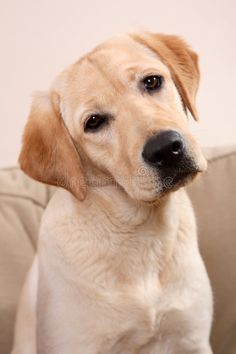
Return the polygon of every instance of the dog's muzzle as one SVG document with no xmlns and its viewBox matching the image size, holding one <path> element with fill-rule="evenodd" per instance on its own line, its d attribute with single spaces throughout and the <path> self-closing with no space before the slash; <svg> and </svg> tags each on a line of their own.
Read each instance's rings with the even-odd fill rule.
<svg viewBox="0 0 236 354">
<path fill-rule="evenodd" d="M 198 171 L 197 167 L 193 159 L 189 156 L 184 138 L 176 131 L 169 130 L 167 131 L 163 131 L 151 137 L 146 143 L 143 150 L 142 155 L 143 158 L 146 163 L 157 170 L 162 184 L 162 188 L 161 188 L 163 192 L 169 189 L 174 187 L 178 187 L 186 183 L 189 178 L 194 176 Z"/>
</svg>

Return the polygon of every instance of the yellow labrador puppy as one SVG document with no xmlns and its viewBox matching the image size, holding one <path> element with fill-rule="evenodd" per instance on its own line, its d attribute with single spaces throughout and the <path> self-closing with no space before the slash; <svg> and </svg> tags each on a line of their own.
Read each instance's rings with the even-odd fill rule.
<svg viewBox="0 0 236 354">
<path fill-rule="evenodd" d="M 210 354 L 209 336 L 212 317 L 212 297 L 208 277 L 198 249 L 194 215 L 189 199 L 182 187 L 200 172 L 206 169 L 206 162 L 197 144 L 188 129 L 187 110 L 196 119 L 195 97 L 198 87 L 199 75 L 197 56 L 182 39 L 175 36 L 148 33 L 120 35 L 100 45 L 67 69 L 57 78 L 48 93 L 40 93 L 35 97 L 24 135 L 20 161 L 21 169 L 37 180 L 60 187 L 48 205 L 42 221 L 38 244 L 38 251 L 22 292 L 17 318 L 13 354 Z"/>
</svg>

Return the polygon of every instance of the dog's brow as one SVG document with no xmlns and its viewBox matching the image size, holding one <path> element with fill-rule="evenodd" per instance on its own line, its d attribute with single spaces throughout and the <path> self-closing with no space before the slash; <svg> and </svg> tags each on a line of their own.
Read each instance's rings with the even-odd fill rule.
<svg viewBox="0 0 236 354">
<path fill-rule="evenodd" d="M 116 91 L 121 92 L 124 90 L 124 86 L 116 77 L 115 79 L 113 75 L 108 75 L 108 73 L 104 70 L 104 66 L 103 66 L 96 60 L 91 57 L 91 55 L 86 57 L 88 58 L 87 59 L 90 64 L 97 69 L 98 72 L 102 75 L 103 79 L 109 82 L 109 83 Z"/>
<path fill-rule="evenodd" d="M 134 65 L 130 66 L 129 66 L 124 69 L 127 74 L 128 75 L 130 80 L 135 80 L 136 76 L 136 74 L 140 72 L 141 70 L 141 68 L 137 66 L 132 66 Z"/>
<path fill-rule="evenodd" d="M 156 67 L 152 66 L 132 65 L 128 66 L 123 70 L 128 74 L 130 79 L 132 80 L 135 79 L 137 74 L 141 74 L 144 75 L 149 74 L 153 74 L 166 75 L 166 72 L 161 68 Z"/>
</svg>

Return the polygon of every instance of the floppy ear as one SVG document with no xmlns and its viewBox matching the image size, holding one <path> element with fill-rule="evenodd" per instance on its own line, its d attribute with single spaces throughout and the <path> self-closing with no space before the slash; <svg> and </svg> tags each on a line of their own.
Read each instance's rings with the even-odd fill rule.
<svg viewBox="0 0 236 354">
<path fill-rule="evenodd" d="M 59 96 L 55 93 L 50 94 L 38 94 L 34 99 L 28 121 L 26 125 L 23 137 L 23 144 L 19 159 L 20 166 L 23 171 L 31 177 L 41 182 L 62 187 L 68 190 L 77 198 L 81 200 L 85 199 L 86 187 L 80 159 L 71 137 L 64 123 L 59 110 Z"/>
<path fill-rule="evenodd" d="M 172 77 L 184 103 L 194 118 L 198 121 L 198 114 L 195 105 L 195 99 L 199 83 L 200 74 L 198 64 L 198 57 L 196 53 L 192 51 L 185 41 L 178 37 L 173 35 L 168 35 L 149 33 L 145 33 L 142 35 L 135 34 L 131 36 L 137 41 L 157 53 L 160 58 L 168 67 L 171 73 Z"/>
</svg>

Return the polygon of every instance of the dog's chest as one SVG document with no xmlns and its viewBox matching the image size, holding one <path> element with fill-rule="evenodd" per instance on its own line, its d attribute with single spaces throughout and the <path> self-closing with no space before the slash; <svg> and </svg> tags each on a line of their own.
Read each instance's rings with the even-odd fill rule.
<svg viewBox="0 0 236 354">
<path fill-rule="evenodd" d="M 157 274 L 149 273 L 143 278 L 129 289 L 130 298 L 133 304 L 134 308 L 133 313 L 136 321 L 141 322 L 144 327 L 147 327 L 147 330 L 151 330 L 154 329 L 156 323 L 157 307 L 158 299 L 160 299 L 161 293 L 161 289 L 158 278 Z"/>
<path fill-rule="evenodd" d="M 112 327 L 107 323 L 105 338 L 108 329 L 112 328 L 112 338 L 107 344 L 103 343 L 107 350 L 106 353 L 111 354 L 127 353 L 123 350 L 129 348 L 128 353 L 139 353 L 140 349 L 151 343 L 161 343 L 166 331 L 165 321 L 171 316 L 172 311 L 175 307 L 175 297 L 167 291 L 162 289 L 158 278 L 157 274 L 148 273 L 146 277 L 130 287 L 127 291 L 123 291 L 118 295 L 114 293 L 110 295 L 113 300 L 111 306 L 112 310 L 110 312 L 112 318 L 110 318 L 113 324 Z M 168 295 L 168 300 L 164 298 Z"/>
</svg>

